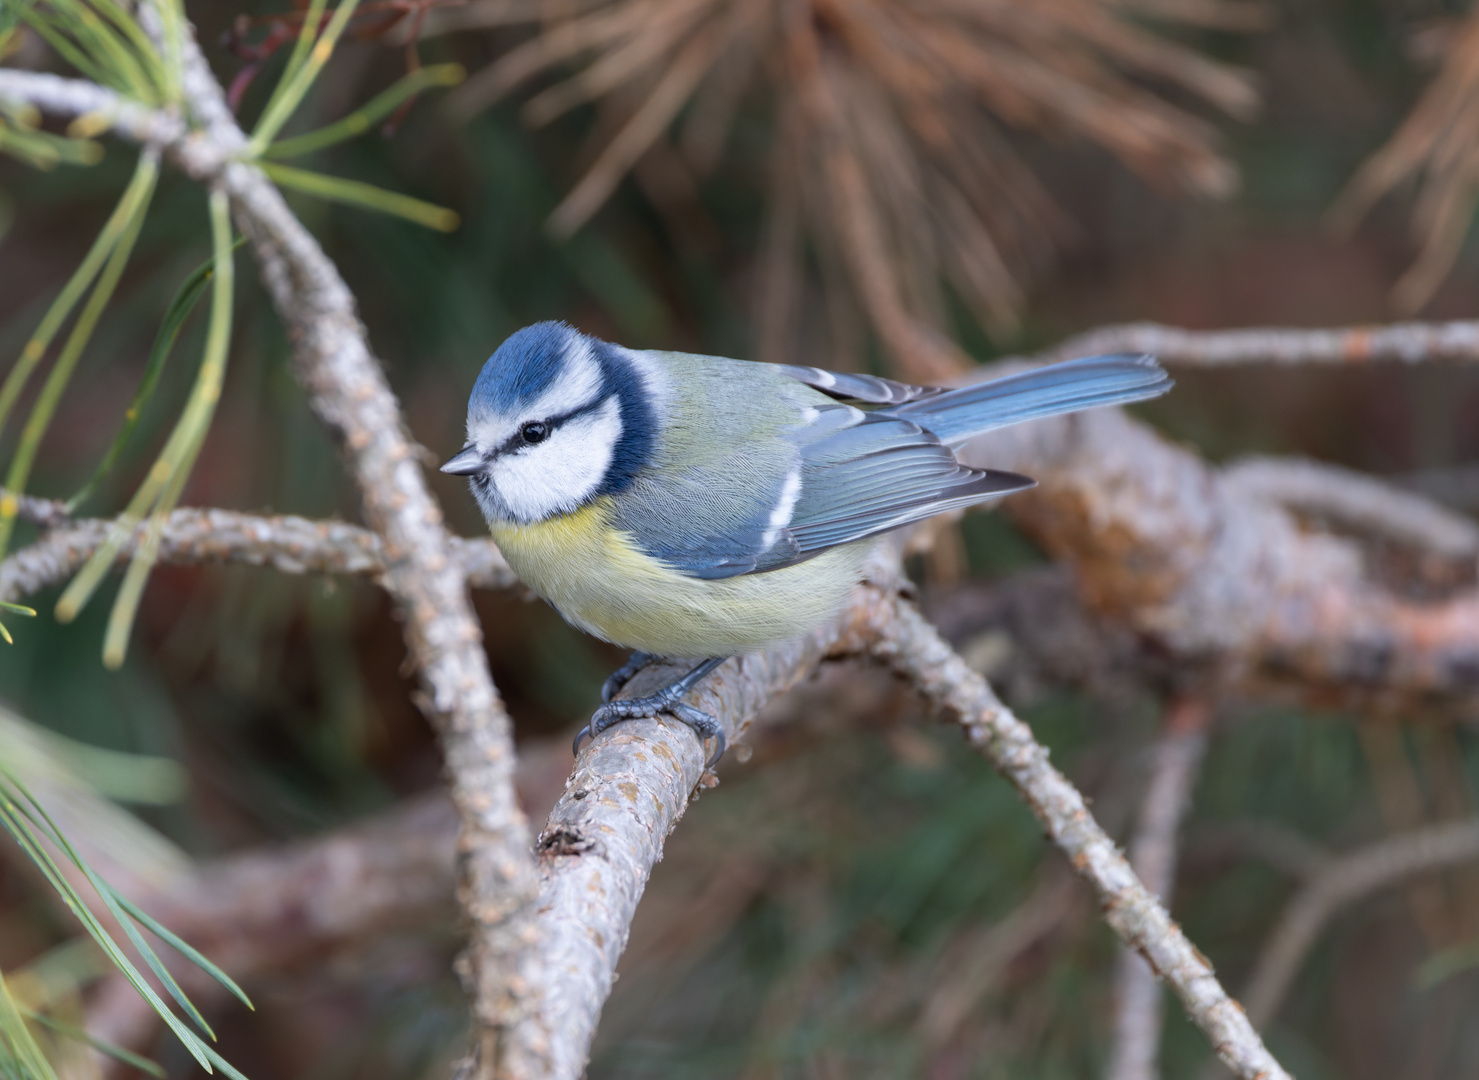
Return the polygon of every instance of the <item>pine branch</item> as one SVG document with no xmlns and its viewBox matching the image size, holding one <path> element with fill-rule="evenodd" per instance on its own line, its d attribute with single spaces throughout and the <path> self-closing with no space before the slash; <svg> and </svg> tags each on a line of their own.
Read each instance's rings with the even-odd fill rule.
<svg viewBox="0 0 1479 1080">
<path fill-rule="evenodd" d="M 1370 476 L 1321 462 L 1258 456 L 1240 459 L 1223 470 L 1224 483 L 1238 492 L 1327 520 L 1373 538 L 1383 538 L 1447 559 L 1472 560 L 1479 556 L 1479 522 L 1438 505 L 1428 499 L 1398 490 Z"/>
<path fill-rule="evenodd" d="M 316 521 L 294 516 L 259 516 L 224 510 L 191 508 L 173 511 L 165 521 L 158 560 L 165 564 L 247 563 L 289 573 L 347 574 L 383 580 L 387 567 L 380 537 L 364 528 L 338 521 Z M 0 564 L 0 599 L 16 601 L 66 580 L 81 567 L 118 523 L 102 519 L 81 519 L 56 527 Z M 498 589 L 516 586 L 517 580 L 490 540 L 450 539 L 449 559 L 471 586 Z M 119 554 L 119 566 L 125 565 L 147 526 L 140 524 Z M 29 498 L 21 516 L 30 518 L 60 504 Z"/>
<path fill-rule="evenodd" d="M 296 369 L 316 411 L 340 439 L 380 545 L 373 569 L 357 539 L 350 546 L 396 598 L 448 760 L 463 830 L 464 908 L 474 922 L 473 967 L 482 1076 L 578 1076 L 637 900 L 666 835 L 701 776 L 701 750 L 689 729 L 660 719 L 624 725 L 587 748 L 541 839 L 538 880 L 527 858 L 527 832 L 513 797 L 510 729 L 490 679 L 464 592 L 466 570 L 427 490 L 396 404 L 372 355 L 343 280 L 260 171 L 237 157 L 246 144 L 202 58 L 192 44 L 185 85 L 199 129 L 188 136 L 164 114 L 152 122 L 70 80 L 0 71 L 0 96 L 21 98 L 68 115 L 111 111 L 116 132 L 151 141 L 195 178 L 227 192 L 295 346 Z M 1264 676 L 1328 686 L 1364 682 L 1364 692 L 1463 694 L 1479 672 L 1479 595 L 1471 591 L 1420 609 L 1392 597 L 1366 578 L 1350 543 L 1302 533 L 1286 511 L 1224 483 L 1203 463 L 1113 412 L 1004 431 L 981 442 L 993 465 L 1033 470 L 1045 481 L 1036 494 L 1015 501 L 1018 515 L 1079 568 L 1097 603 L 1120 611 L 1183 658 L 1216 658 L 1225 674 L 1251 683 Z M 1207 966 L 1144 888 L 1027 731 L 915 612 L 875 585 L 834 625 L 795 646 L 730 663 L 694 698 L 737 732 L 763 701 L 793 683 L 829 653 L 869 650 L 888 659 L 932 700 L 961 714 L 972 737 L 1011 779 L 1106 905 L 1108 921 L 1173 985 L 1223 1057 L 1245 1076 L 1283 1076 Z M 1105 331 L 1094 348 L 1155 348 L 1189 361 L 1469 358 L 1479 353 L 1479 323 L 1361 330 L 1200 335 L 1160 328 Z"/>
</svg>

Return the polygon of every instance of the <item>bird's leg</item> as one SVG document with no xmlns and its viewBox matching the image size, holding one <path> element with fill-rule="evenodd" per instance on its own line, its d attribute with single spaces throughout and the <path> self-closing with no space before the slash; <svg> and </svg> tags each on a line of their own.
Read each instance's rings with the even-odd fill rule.
<svg viewBox="0 0 1479 1080">
<path fill-rule="evenodd" d="M 711 768 L 722 756 L 727 746 L 722 727 L 715 717 L 679 700 L 722 664 L 728 657 L 706 659 L 683 676 L 652 694 L 639 698 L 614 701 L 608 698 L 603 687 L 603 703 L 594 713 L 589 724 L 578 733 L 572 748 L 578 753 L 582 740 L 589 735 L 592 739 L 614 724 L 631 719 L 649 718 L 665 711 L 693 728 L 703 742 L 713 737 L 717 743 L 716 753 L 706 763 L 705 768 Z M 639 653 L 607 681 L 607 687 L 623 675 L 622 684 L 630 679 L 638 669 L 651 659 Z M 638 657 L 642 657 L 644 664 L 637 664 Z M 620 683 L 611 692 L 619 691 Z"/>
<path fill-rule="evenodd" d="M 601 701 L 608 704 L 624 686 L 652 661 L 652 655 L 638 650 L 619 668 L 606 679 L 601 690 Z"/>
</svg>

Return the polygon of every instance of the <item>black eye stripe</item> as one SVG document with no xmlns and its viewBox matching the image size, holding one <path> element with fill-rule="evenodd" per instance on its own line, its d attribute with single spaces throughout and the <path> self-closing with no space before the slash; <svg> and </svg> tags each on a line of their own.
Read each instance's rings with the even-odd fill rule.
<svg viewBox="0 0 1479 1080">
<path fill-rule="evenodd" d="M 510 451 L 515 451 L 525 445 L 534 445 L 547 440 L 561 425 L 570 420 L 599 409 L 612 397 L 607 394 L 583 406 L 543 420 L 527 422 L 493 452 L 494 456 Z M 534 425 L 542 425 L 546 431 L 541 438 L 532 440 L 527 439 L 525 432 Z"/>
</svg>

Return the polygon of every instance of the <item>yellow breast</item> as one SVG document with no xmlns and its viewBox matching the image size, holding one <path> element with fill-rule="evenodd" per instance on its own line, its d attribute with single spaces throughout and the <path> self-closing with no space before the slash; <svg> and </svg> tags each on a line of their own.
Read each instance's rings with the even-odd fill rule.
<svg viewBox="0 0 1479 1080">
<path fill-rule="evenodd" d="M 867 544 L 846 545 L 782 570 L 715 580 L 693 579 L 641 551 L 629 535 L 613 528 L 610 503 L 604 497 L 573 513 L 529 525 L 496 520 L 491 526 L 493 538 L 519 577 L 556 608 L 570 623 L 609 642 L 659 655 L 685 657 L 722 656 L 765 648 L 800 636 L 837 612 L 860 577 Z"/>
</svg>

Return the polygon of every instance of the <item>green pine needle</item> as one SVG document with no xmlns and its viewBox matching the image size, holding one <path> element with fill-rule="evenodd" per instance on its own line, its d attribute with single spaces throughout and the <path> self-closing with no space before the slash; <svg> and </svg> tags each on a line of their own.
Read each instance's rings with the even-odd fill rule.
<svg viewBox="0 0 1479 1080">
<path fill-rule="evenodd" d="M 398 216 L 432 229 L 447 232 L 455 230 L 461 222 L 458 214 L 453 210 L 358 181 L 335 177 L 270 162 L 263 161 L 258 164 L 270 178 L 281 186 L 293 188 L 326 199 Z"/>
<path fill-rule="evenodd" d="M 184 324 L 205 292 L 213 274 L 216 259 L 214 255 L 189 274 L 169 304 L 147 361 L 141 382 L 124 416 L 124 423 L 91 476 L 65 504 L 70 514 L 84 503 L 116 463 L 140 422 L 144 408 L 151 399 L 168 358 Z M 244 238 L 238 237 L 232 246 L 233 251 L 244 243 Z"/>
<path fill-rule="evenodd" d="M 314 41 L 313 35 L 324 8 L 323 0 L 313 0 L 288 66 L 260 119 L 247 149 L 247 156 L 259 158 L 298 107 L 319 73 L 331 56 L 358 4 L 358 0 L 342 0 L 330 19 L 321 37 Z"/>
<path fill-rule="evenodd" d="M 83 1028 L 58 1021 L 42 1013 L 21 1008 L 20 1012 L 25 1018 L 67 1038 L 83 1042 L 109 1057 L 161 1080 L 165 1080 L 167 1073 L 158 1063 L 90 1033 Z"/>
<path fill-rule="evenodd" d="M 157 165 L 152 166 L 148 154 L 140 157 L 132 180 L 82 262 L 48 309 L 0 388 L 0 431 L 2 431 L 10 412 L 61 326 L 103 267 L 128 226 L 138 204 L 152 187 Z"/>
<path fill-rule="evenodd" d="M 424 67 L 405 76 L 373 98 L 359 109 L 338 121 L 316 131 L 274 143 L 265 150 L 263 156 L 270 159 L 292 158 L 333 145 L 365 133 L 376 123 L 393 112 L 405 101 L 427 88 L 456 86 L 466 78 L 466 71 L 460 64 L 450 63 Z"/>
<path fill-rule="evenodd" d="M 12 994 L 7 981 L 0 974 L 0 1037 L 13 1065 L 30 1080 L 58 1080 L 55 1072 L 28 1026 L 22 1009 Z"/>
<path fill-rule="evenodd" d="M 190 1031 L 158 995 L 66 877 L 50 850 L 55 849 L 87 879 L 110 913 L 154 971 L 160 977 L 192 1018 L 203 1024 L 196 1009 L 181 992 L 140 933 L 135 922 L 117 896 L 80 855 L 14 774 L 0 761 L 0 826 L 22 849 L 116 967 L 150 1004 L 205 1070 L 212 1073 L 217 1066 L 235 1078 L 241 1075 L 222 1061 L 219 1056 Z"/>
<path fill-rule="evenodd" d="M 143 518 L 150 515 L 150 523 L 133 557 L 110 616 L 104 642 L 104 664 L 112 669 L 122 665 L 129 635 L 145 583 L 156 560 L 165 518 L 177 503 L 209 428 L 221 393 L 229 352 L 234 282 L 232 255 L 234 250 L 227 197 L 214 191 L 209 201 L 214 253 L 212 304 L 204 355 L 189 399 L 166 444 L 145 479 L 104 540 L 67 587 L 56 606 L 56 617 L 63 622 L 71 621 L 92 596 Z"/>
<path fill-rule="evenodd" d="M 126 203 L 126 215 L 122 221 L 118 239 L 111 251 L 94 288 L 31 410 L 6 476 L 5 485 L 9 493 L 23 492 L 42 441 L 78 362 L 123 273 L 147 212 L 158 174 L 158 159 L 146 153 L 140 160 L 138 176 L 143 182 L 129 189 L 134 198 Z M 0 557 L 7 549 L 19 507 L 14 494 L 7 494 L 0 502 Z"/>
</svg>

